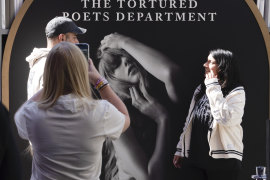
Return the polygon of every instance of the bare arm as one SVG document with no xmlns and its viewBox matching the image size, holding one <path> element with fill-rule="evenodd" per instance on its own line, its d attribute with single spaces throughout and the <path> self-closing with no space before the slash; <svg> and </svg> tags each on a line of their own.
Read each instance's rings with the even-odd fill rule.
<svg viewBox="0 0 270 180">
<path fill-rule="evenodd" d="M 111 88 L 109 85 L 107 85 L 99 91 L 101 97 L 106 100 L 108 101 L 116 107 L 119 111 L 125 115 L 125 122 L 124 127 L 122 132 L 123 132 L 129 127 L 130 123 L 130 119 L 128 111 L 125 105 L 122 101 L 115 93 Z M 96 69 L 91 60 L 89 60 L 89 65 L 90 63 L 89 70 L 89 76 L 90 82 L 94 85 L 101 77 L 101 76 Z"/>
<path fill-rule="evenodd" d="M 177 81 L 180 73 L 180 67 L 163 54 L 154 49 L 143 44 L 131 38 L 115 33 L 104 37 L 104 38 L 101 42 L 101 48 L 102 50 L 108 47 L 113 48 L 123 49 L 136 59 L 148 72 L 160 80 L 165 83 L 166 88 L 170 98 L 174 102 L 179 102 L 179 97 L 176 88 Z"/>
<path fill-rule="evenodd" d="M 169 138 L 169 116 L 167 110 L 155 99 L 148 94 L 145 89 L 142 89 L 143 97 L 138 92 L 135 87 L 130 88 L 130 90 L 131 95 L 132 99 L 132 104 L 144 114 L 146 115 L 155 121 L 157 125 L 156 143 L 154 151 L 149 161 L 148 166 L 148 175 L 150 179 L 160 180 L 164 179 L 165 173 L 164 175 L 166 160 L 168 159 L 167 154 L 168 156 Z"/>
<path fill-rule="evenodd" d="M 163 122 L 157 125 L 156 144 L 155 149 L 151 158 L 148 165 L 148 169 L 149 175 L 151 180 L 163 180 L 165 177 L 165 168 L 166 161 L 168 157 L 169 137 L 168 132 L 169 134 L 169 125 L 167 117 L 163 116 L 165 117 L 160 117 L 160 121 Z"/>
<path fill-rule="evenodd" d="M 121 112 L 125 115 L 125 122 L 124 127 L 122 132 L 124 132 L 130 125 L 130 119 L 128 111 L 125 105 L 122 101 L 115 93 L 108 84 L 107 86 L 103 88 L 99 91 L 100 95 L 102 98 L 108 101 L 112 104 Z"/>
</svg>

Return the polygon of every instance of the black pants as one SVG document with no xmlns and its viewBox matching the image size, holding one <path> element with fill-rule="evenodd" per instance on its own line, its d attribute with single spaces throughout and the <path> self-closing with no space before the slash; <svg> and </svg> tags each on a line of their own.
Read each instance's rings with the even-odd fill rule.
<svg viewBox="0 0 270 180">
<path fill-rule="evenodd" d="M 235 159 L 219 159 L 209 158 L 206 162 L 202 162 L 202 163 L 190 160 L 185 158 L 182 162 L 181 172 L 182 178 L 180 179 L 187 180 L 237 180 L 241 167 L 241 163 L 239 160 Z"/>
</svg>

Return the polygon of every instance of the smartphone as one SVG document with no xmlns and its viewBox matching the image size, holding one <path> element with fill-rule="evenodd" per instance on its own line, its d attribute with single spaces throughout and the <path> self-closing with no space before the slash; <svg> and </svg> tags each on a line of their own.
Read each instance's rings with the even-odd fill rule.
<svg viewBox="0 0 270 180">
<path fill-rule="evenodd" d="M 89 44 L 87 43 L 76 43 L 76 44 L 81 50 L 85 56 L 87 61 L 88 61 L 89 57 L 90 57 L 89 52 Z"/>
</svg>

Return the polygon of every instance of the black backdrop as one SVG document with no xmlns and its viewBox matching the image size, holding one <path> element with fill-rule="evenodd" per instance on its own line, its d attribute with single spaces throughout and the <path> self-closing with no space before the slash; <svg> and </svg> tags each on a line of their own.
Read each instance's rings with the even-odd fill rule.
<svg viewBox="0 0 270 180">
<path fill-rule="evenodd" d="M 202 66 L 207 57 L 209 50 L 215 48 L 223 48 L 232 50 L 237 56 L 239 61 L 241 77 L 246 91 L 246 103 L 245 112 L 242 125 L 244 130 L 244 150 L 243 169 L 240 179 L 243 180 L 250 179 L 250 175 L 255 174 L 255 165 L 266 165 L 265 138 L 266 134 L 265 127 L 265 121 L 268 117 L 268 99 L 269 92 L 268 85 L 269 81 L 268 76 L 268 63 L 267 54 L 262 34 L 253 14 L 244 0 L 228 0 L 224 1 L 210 0 L 205 0 L 201 2 L 198 0 L 198 8 L 190 10 L 188 9 L 178 11 L 195 12 L 218 12 L 214 22 L 126 22 L 116 22 L 112 20 L 107 22 L 99 21 L 91 21 L 87 22 L 81 21 L 76 22 L 79 26 L 87 28 L 88 32 L 84 35 L 79 36 L 80 42 L 86 42 L 90 44 L 90 51 L 91 57 L 95 60 L 95 52 L 100 42 L 104 36 L 113 32 L 118 32 L 132 37 L 160 51 L 168 56 L 184 69 L 185 84 L 184 107 L 188 107 L 193 92 L 195 88 L 203 79 L 204 70 Z M 25 61 L 25 57 L 29 55 L 34 47 L 46 47 L 46 41 L 44 29 L 48 21 L 56 16 L 61 16 L 63 11 L 73 12 L 94 11 L 89 8 L 83 10 L 80 0 L 66 1 L 68 0 L 35 0 L 28 10 L 24 17 L 16 35 L 12 51 L 10 67 L 10 111 L 12 116 L 19 107 L 27 98 L 26 88 L 29 69 L 28 63 Z M 31 168 L 31 159 L 29 155 L 23 153 L 26 143 L 17 137 L 17 141 L 21 150 L 24 175 L 24 179 L 29 179 Z M 104 10 L 100 9 L 95 11 L 109 11 L 113 14 L 114 8 Z"/>
</svg>

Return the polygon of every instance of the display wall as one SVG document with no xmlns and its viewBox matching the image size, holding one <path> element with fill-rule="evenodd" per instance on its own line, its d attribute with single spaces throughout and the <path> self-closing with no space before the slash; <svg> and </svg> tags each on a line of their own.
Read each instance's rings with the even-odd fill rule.
<svg viewBox="0 0 270 180">
<path fill-rule="evenodd" d="M 183 98 L 180 103 L 174 106 L 166 100 L 168 95 L 164 89 L 164 84 L 157 81 L 153 87 L 159 87 L 159 93 L 154 94 L 165 106 L 170 107 L 169 111 L 174 115 L 171 119 L 175 126 L 172 146 L 176 146 L 177 140 L 180 134 L 194 89 L 204 80 L 204 69 L 202 65 L 206 60 L 210 49 L 220 48 L 229 49 L 235 53 L 239 62 L 241 79 L 246 91 L 246 105 L 242 124 L 244 132 L 244 147 L 243 168 L 240 179 L 250 179 L 251 175 L 255 173 L 255 165 L 266 165 L 266 121 L 269 117 L 269 46 L 265 42 L 270 39 L 264 35 L 267 30 L 263 23 L 259 23 L 257 11 L 253 9 L 256 5 L 253 1 L 231 0 L 222 1 L 208 0 L 202 2 L 198 1 L 189 1 L 180 8 L 180 4 L 175 8 L 169 4 L 164 8 L 155 3 L 156 8 L 151 8 L 151 4 L 146 3 L 146 8 L 140 7 L 138 1 L 126 1 L 121 9 L 120 4 L 114 1 L 107 4 L 94 5 L 90 2 L 86 4 L 80 1 L 48 0 L 40 0 L 38 1 L 25 1 L 24 10 L 14 25 L 8 41 L 10 49 L 5 50 L 2 75 L 3 79 L 2 86 L 3 102 L 8 106 L 12 116 L 27 98 L 27 81 L 29 70 L 29 66 L 25 59 L 32 51 L 34 47 L 46 47 L 46 40 L 44 29 L 48 21 L 56 16 L 69 15 L 78 25 L 87 29 L 87 34 L 78 36 L 80 41 L 90 43 L 90 53 L 94 63 L 98 65 L 96 54 L 101 41 L 105 35 L 116 32 L 133 38 L 165 55 L 182 69 L 182 75 L 179 79 L 179 93 Z M 31 168 L 31 156 L 24 151 L 27 146 L 26 142 L 17 137 L 17 141 L 22 154 L 24 173 L 24 178 L 29 179 Z M 137 139 L 146 153 L 146 157 L 151 157 L 151 153 L 154 146 L 155 131 L 152 131 L 148 139 Z M 151 121 L 146 125 L 133 125 L 134 131 L 147 131 L 147 128 L 154 126 Z M 179 179 L 181 175 L 176 169 L 170 179 Z M 139 113 L 136 109 L 130 108 L 131 114 Z M 148 118 L 140 115 L 140 119 Z M 149 147 L 143 144 L 151 144 Z M 168 167 L 173 166 L 169 162 Z"/>
</svg>

